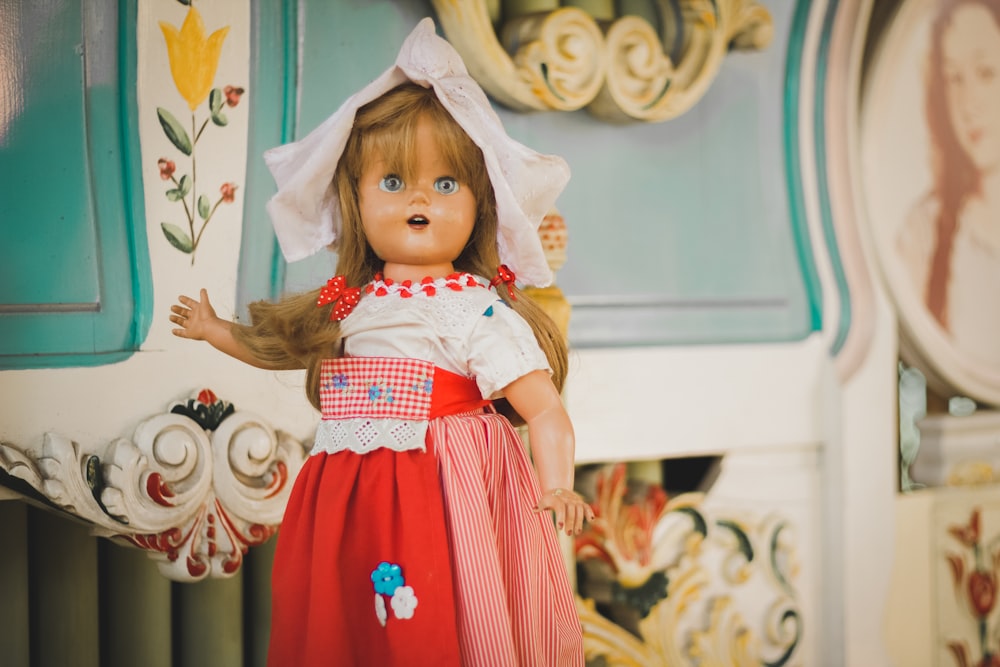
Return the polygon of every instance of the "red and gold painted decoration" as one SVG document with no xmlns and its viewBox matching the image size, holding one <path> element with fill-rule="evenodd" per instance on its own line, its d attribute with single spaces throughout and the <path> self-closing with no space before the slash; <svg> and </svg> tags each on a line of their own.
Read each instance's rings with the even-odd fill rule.
<svg viewBox="0 0 1000 667">
<path fill-rule="evenodd" d="M 597 517 L 576 540 L 578 594 L 577 606 L 584 630 L 584 648 L 588 663 L 635 667 L 780 666 L 800 663 L 802 624 L 798 593 L 794 585 L 798 570 L 793 527 L 781 517 L 769 516 L 760 519 L 715 511 L 706 506 L 704 493 L 689 493 L 670 498 L 660 486 L 627 479 L 625 464 L 613 464 L 600 469 L 595 478 L 592 507 Z"/>
<path fill-rule="evenodd" d="M 947 639 L 947 645 L 958 667 L 1000 667 L 1000 645 L 996 642 L 1000 626 L 993 614 L 997 603 L 998 570 L 1000 566 L 1000 534 L 989 540 L 984 540 L 981 527 L 981 508 L 974 507 L 966 524 L 948 526 L 947 532 L 954 540 L 953 545 L 956 549 L 947 551 L 945 556 L 951 573 L 954 592 L 975 625 L 975 634 L 979 639 L 972 647 L 966 639 Z"/>
<path fill-rule="evenodd" d="M 293 482 L 306 456 L 303 444 L 274 429 L 253 414 L 238 411 L 207 389 L 200 389 L 192 398 L 173 404 L 167 412 L 142 420 L 131 439 L 118 438 L 98 454 L 84 454 L 77 443 L 55 433 L 46 434 L 40 455 L 0 443 L 0 469 L 26 482 L 50 503 L 92 524 L 94 534 L 146 550 L 166 577 L 179 581 L 193 581 L 208 577 L 224 578 L 237 573 L 249 548 L 267 541 L 279 527 Z"/>
</svg>

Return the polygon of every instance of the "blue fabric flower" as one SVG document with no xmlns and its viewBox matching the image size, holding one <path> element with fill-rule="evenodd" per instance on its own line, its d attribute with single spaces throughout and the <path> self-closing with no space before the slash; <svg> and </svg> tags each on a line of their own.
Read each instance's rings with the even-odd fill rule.
<svg viewBox="0 0 1000 667">
<path fill-rule="evenodd" d="M 333 387 L 336 389 L 344 389 L 348 387 L 348 379 L 346 373 L 338 373 L 333 376 Z"/>
<path fill-rule="evenodd" d="M 433 377 L 426 377 L 426 378 L 419 380 L 411 386 L 412 392 L 431 394 L 433 387 Z"/>
<path fill-rule="evenodd" d="M 382 394 L 382 389 L 376 384 L 374 384 L 369 387 L 368 394 L 369 400 L 373 402 L 378 400 Z"/>
<path fill-rule="evenodd" d="M 392 596 L 399 587 L 404 585 L 404 579 L 399 565 L 386 562 L 382 562 L 378 566 L 371 574 L 371 578 L 376 592 L 385 595 Z"/>
</svg>

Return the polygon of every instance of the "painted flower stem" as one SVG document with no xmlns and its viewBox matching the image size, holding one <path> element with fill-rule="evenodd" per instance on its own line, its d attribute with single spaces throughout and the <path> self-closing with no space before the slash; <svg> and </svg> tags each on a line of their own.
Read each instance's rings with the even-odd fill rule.
<svg viewBox="0 0 1000 667">
<path fill-rule="evenodd" d="M 203 122 L 202 125 L 194 136 L 194 144 L 196 144 L 201 135 L 210 121 L 207 117 Z"/>
<path fill-rule="evenodd" d="M 194 137 L 192 142 L 191 159 L 192 187 L 191 197 L 192 209 L 197 210 L 197 185 L 196 156 L 197 144 L 200 131 L 195 134 L 195 129 L 196 121 L 194 112 L 192 110 L 191 119 L 192 136 Z M 194 265 L 198 242 L 207 220 L 203 224 L 201 229 L 198 234 L 198 238 L 195 237 L 194 226 L 194 215 L 189 216 L 190 230 L 190 234 L 193 241 L 191 253 L 191 265 Z"/>
<path fill-rule="evenodd" d="M 181 198 L 181 201 L 184 208 L 186 217 L 189 223 L 189 227 L 193 229 L 193 214 L 188 205 L 186 198 Z M 170 178 L 171 182 L 178 188 L 180 188 L 180 183 L 175 176 L 171 175 Z"/>
<path fill-rule="evenodd" d="M 220 196 L 213 206 L 209 214 L 206 218 L 200 230 L 194 239 L 193 246 L 196 248 L 204 231 L 219 205 L 224 201 L 224 198 Z"/>
</svg>

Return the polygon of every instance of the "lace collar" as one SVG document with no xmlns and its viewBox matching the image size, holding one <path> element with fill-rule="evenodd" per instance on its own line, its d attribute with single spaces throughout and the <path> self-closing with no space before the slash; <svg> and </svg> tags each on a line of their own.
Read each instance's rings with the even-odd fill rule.
<svg viewBox="0 0 1000 667">
<path fill-rule="evenodd" d="M 381 273 L 376 274 L 375 279 L 364 288 L 366 294 L 373 294 L 379 297 L 397 294 L 402 298 L 409 298 L 418 294 L 433 296 L 440 290 L 445 289 L 453 291 L 461 291 L 468 288 L 487 288 L 474 275 L 463 272 L 456 272 L 440 278 L 435 279 L 428 276 L 417 282 L 407 280 L 398 282 L 383 278 Z"/>
</svg>

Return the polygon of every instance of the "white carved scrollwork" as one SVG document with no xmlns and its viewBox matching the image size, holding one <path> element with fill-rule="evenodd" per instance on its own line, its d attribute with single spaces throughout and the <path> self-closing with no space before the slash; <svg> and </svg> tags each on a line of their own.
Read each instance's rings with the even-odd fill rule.
<svg viewBox="0 0 1000 667">
<path fill-rule="evenodd" d="M 204 389 L 197 398 L 173 406 L 171 412 L 150 417 L 138 426 L 132 439 L 118 438 L 99 454 L 82 453 L 78 444 L 60 434 L 45 434 L 40 456 L 5 443 L 0 445 L 0 465 L 7 473 L 28 483 L 52 504 L 92 524 L 94 534 L 148 550 L 165 576 L 178 581 L 230 576 L 239 570 L 248 547 L 267 541 L 280 524 L 291 486 L 305 458 L 303 444 L 275 430 L 256 415 L 236 411 Z"/>
<path fill-rule="evenodd" d="M 502 24 L 496 27 L 486 0 L 434 0 L 434 5 L 447 38 L 461 54 L 471 74 L 496 101 L 512 109 L 522 111 L 558 110 L 569 111 L 586 107 L 593 115 L 612 122 L 634 121 L 659 122 L 675 118 L 690 109 L 708 90 L 730 49 L 758 50 L 766 47 L 774 36 L 771 14 L 755 0 L 656 0 L 657 26 L 642 17 L 629 15 L 596 19 L 580 8 L 568 7 L 505 17 L 501 7 Z"/>
<path fill-rule="evenodd" d="M 597 517 L 576 540 L 576 556 L 581 569 L 577 610 L 583 624 L 585 653 L 588 661 L 633 667 L 720 667 L 732 665 L 786 665 L 795 658 L 803 637 L 799 596 L 794 584 L 798 574 L 797 541 L 789 522 L 775 515 L 754 521 L 705 508 L 703 494 L 685 494 L 670 499 L 659 486 L 650 485 L 643 489 L 628 488 L 623 464 L 608 466 L 598 475 L 596 497 L 592 505 Z"/>
</svg>

